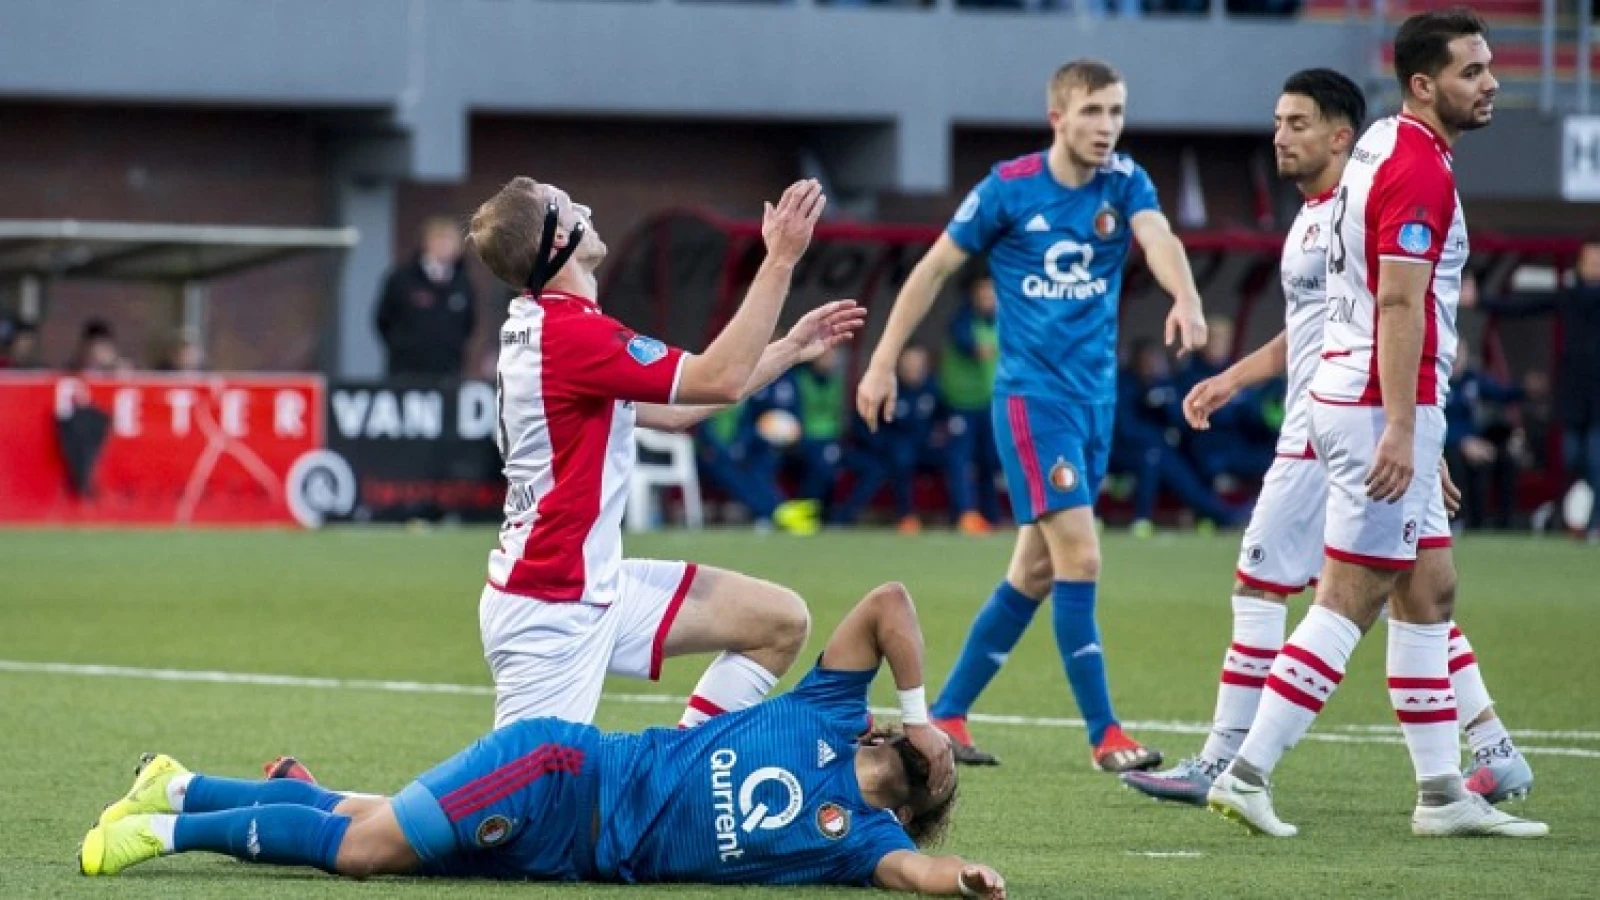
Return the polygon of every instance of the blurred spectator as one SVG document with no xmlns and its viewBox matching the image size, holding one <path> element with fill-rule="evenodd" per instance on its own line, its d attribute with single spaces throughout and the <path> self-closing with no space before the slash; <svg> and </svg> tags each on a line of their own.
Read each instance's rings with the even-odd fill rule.
<svg viewBox="0 0 1600 900">
<path fill-rule="evenodd" d="M 107 376 L 125 374 L 134 368 L 121 354 L 116 344 L 114 334 L 109 323 L 101 319 L 91 319 L 85 323 L 80 334 L 80 339 L 69 366 L 72 371 L 82 374 Z"/>
<path fill-rule="evenodd" d="M 1242 519 L 1242 513 L 1229 507 L 1212 491 L 1178 447 L 1181 422 L 1180 395 L 1172 378 L 1166 352 L 1153 340 L 1141 339 L 1133 343 L 1132 364 L 1119 372 L 1117 406 L 1111 457 L 1111 468 L 1135 476 L 1134 529 L 1140 536 L 1151 533 L 1153 515 L 1161 487 L 1169 487 L 1181 502 L 1200 516 L 1222 525 L 1234 525 Z"/>
<path fill-rule="evenodd" d="M 700 464 L 709 481 L 747 509 L 753 521 L 759 526 L 769 525 L 782 499 L 777 487 L 775 470 L 770 451 L 762 458 L 763 449 L 754 434 L 750 409 L 743 403 L 720 411 L 696 428 L 697 447 Z"/>
<path fill-rule="evenodd" d="M 180 331 L 170 343 L 159 368 L 163 371 L 186 373 L 194 373 L 204 371 L 205 365 L 204 352 L 195 336 L 187 331 Z"/>
<path fill-rule="evenodd" d="M 1214 482 L 1225 476 L 1252 481 L 1263 477 L 1273 460 L 1277 431 L 1267 425 L 1263 392 L 1247 389 L 1240 392 L 1211 416 L 1211 428 L 1204 431 L 1189 431 L 1186 438 L 1188 454 L 1204 478 Z M 1201 352 L 1190 357 L 1176 379 L 1179 399 L 1201 381 L 1219 374 L 1232 364 L 1235 330 L 1233 321 L 1224 315 L 1208 316 L 1207 342 Z"/>
<path fill-rule="evenodd" d="M 831 349 L 809 364 L 791 371 L 801 428 L 801 438 L 798 445 L 798 461 L 800 469 L 800 496 L 814 501 L 825 511 L 831 502 L 842 454 L 841 439 L 843 435 L 845 401 L 842 356 L 837 349 Z"/>
<path fill-rule="evenodd" d="M 1452 474 L 1463 490 L 1463 521 L 1468 528 L 1482 528 L 1487 520 L 1491 495 L 1494 499 L 1493 528 L 1510 529 L 1514 509 L 1518 463 L 1515 450 L 1523 441 L 1506 416 L 1504 406 L 1522 400 L 1523 392 L 1515 386 L 1496 379 L 1480 370 L 1468 343 L 1458 344 L 1457 360 L 1445 408 L 1447 427 L 1445 456 Z"/>
<path fill-rule="evenodd" d="M 1561 322 L 1563 341 L 1556 367 L 1556 406 L 1563 433 L 1563 455 L 1568 474 L 1568 487 L 1579 478 L 1600 491 L 1600 242 L 1585 243 L 1579 254 L 1575 281 L 1570 287 L 1553 294 L 1492 299 L 1480 297 L 1478 305 L 1488 312 L 1513 318 L 1555 313 Z M 1586 530 L 1591 542 L 1600 542 L 1600 502 L 1593 507 Z"/>
<path fill-rule="evenodd" d="M 948 488 L 952 505 L 958 514 L 958 528 L 967 534 L 984 535 L 1000 516 L 995 482 L 999 467 L 990 408 L 998 355 L 998 331 L 996 321 L 996 296 L 992 279 L 982 272 L 969 283 L 966 302 L 951 319 L 949 338 L 941 353 L 938 383 L 944 405 L 948 412 L 946 457 Z M 974 504 L 974 481 L 977 498 Z"/>
<path fill-rule="evenodd" d="M 462 262 L 462 239 L 458 225 L 448 218 L 433 218 L 423 226 L 420 251 L 407 262 L 397 265 L 386 277 L 377 310 L 376 327 L 388 350 L 388 374 L 458 376 L 462 373 L 466 345 L 476 325 L 475 294 Z"/>
<path fill-rule="evenodd" d="M 922 469 L 943 470 L 945 457 L 933 443 L 933 433 L 941 412 L 938 388 L 930 377 L 931 365 L 928 351 L 912 345 L 903 351 L 897 365 L 898 390 L 892 419 L 885 421 L 875 434 L 862 434 L 858 451 L 850 456 L 856 479 L 850 495 L 840 509 L 834 521 L 851 523 L 887 481 L 891 491 L 897 525 L 901 533 L 911 534 L 921 532 L 921 522 L 914 510 L 915 475 Z"/>
<path fill-rule="evenodd" d="M 0 368 L 8 368 L 21 370 L 43 368 L 40 358 L 38 332 L 36 326 L 27 322 L 8 323 L 6 339 L 0 342 Z"/>
</svg>

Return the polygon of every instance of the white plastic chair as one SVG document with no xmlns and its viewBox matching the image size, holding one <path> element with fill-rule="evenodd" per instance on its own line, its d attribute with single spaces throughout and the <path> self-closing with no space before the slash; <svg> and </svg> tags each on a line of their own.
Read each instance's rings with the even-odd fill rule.
<svg viewBox="0 0 1600 900">
<path fill-rule="evenodd" d="M 686 527 L 698 529 L 704 525 L 702 497 L 699 485 L 694 441 L 689 435 L 665 433 L 643 428 L 635 428 L 635 438 L 637 450 L 667 456 L 665 464 L 642 460 L 635 466 L 626 514 L 626 527 L 631 532 L 649 531 L 661 518 L 657 488 L 675 487 L 681 490 L 684 501 Z"/>
</svg>

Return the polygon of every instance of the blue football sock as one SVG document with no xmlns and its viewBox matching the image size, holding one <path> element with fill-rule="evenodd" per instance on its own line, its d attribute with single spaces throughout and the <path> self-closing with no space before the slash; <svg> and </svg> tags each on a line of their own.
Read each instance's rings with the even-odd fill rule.
<svg viewBox="0 0 1600 900">
<path fill-rule="evenodd" d="M 1056 581 L 1053 590 L 1053 616 L 1056 639 L 1069 682 L 1081 714 L 1087 723 L 1090 745 L 1098 745 L 1109 727 L 1116 723 L 1109 692 L 1103 653 L 1095 617 L 1096 582 Z"/>
<path fill-rule="evenodd" d="M 343 799 L 342 795 L 305 782 L 292 779 L 275 779 L 260 781 L 251 781 L 195 775 L 184 792 L 183 813 L 206 813 L 255 806 L 282 804 L 312 807 L 329 813 Z"/>
<path fill-rule="evenodd" d="M 932 717 L 943 718 L 965 716 L 977 698 L 996 674 L 1029 625 L 1040 604 L 1002 580 L 976 618 L 956 663 L 931 711 Z"/>
<path fill-rule="evenodd" d="M 173 848 L 176 852 L 209 851 L 229 855 L 244 861 L 269 864 L 313 866 L 335 874 L 337 854 L 351 820 L 345 816 L 336 815 L 306 806 L 281 804 L 242 808 L 219 812 L 177 815 L 173 834 Z"/>
</svg>

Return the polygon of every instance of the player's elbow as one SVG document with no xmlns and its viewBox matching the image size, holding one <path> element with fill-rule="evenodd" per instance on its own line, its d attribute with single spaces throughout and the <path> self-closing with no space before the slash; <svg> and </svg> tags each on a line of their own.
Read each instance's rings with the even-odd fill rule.
<svg viewBox="0 0 1600 900">
<path fill-rule="evenodd" d="M 682 404 L 705 404 L 724 405 L 736 403 L 741 399 L 744 386 L 749 374 L 732 365 L 720 364 L 703 356 L 692 358 L 685 363 L 683 375 L 677 394 L 676 402 Z"/>
</svg>

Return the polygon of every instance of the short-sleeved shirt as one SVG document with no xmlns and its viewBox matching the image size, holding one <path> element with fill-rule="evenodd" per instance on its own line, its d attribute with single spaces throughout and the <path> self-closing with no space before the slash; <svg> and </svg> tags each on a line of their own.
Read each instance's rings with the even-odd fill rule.
<svg viewBox="0 0 1600 900">
<path fill-rule="evenodd" d="M 674 397 L 685 353 L 637 333 L 604 314 L 591 299 L 548 290 L 537 298 L 526 295 L 513 300 L 501 332 L 497 369 L 497 440 L 508 485 L 499 546 L 489 556 L 489 582 L 501 591 L 544 601 L 609 605 L 616 596 L 621 559 L 621 523 L 635 460 L 633 402 L 669 403 Z"/>
<path fill-rule="evenodd" d="M 1335 188 L 1323 194 L 1307 198 L 1291 226 L 1281 252 L 1280 277 L 1285 300 L 1285 322 L 1287 373 L 1284 418 L 1276 448 L 1279 457 L 1308 459 L 1316 457 L 1310 442 L 1310 386 L 1321 356 L 1327 295 L 1326 285 L 1327 263 Z"/>
<path fill-rule="evenodd" d="M 995 387 L 996 393 L 1108 404 L 1115 401 L 1118 308 L 1123 271 L 1132 240 L 1130 220 L 1141 211 L 1160 210 L 1155 191 L 1146 172 L 1127 156 L 1116 154 L 1083 185 L 1074 189 L 1060 184 L 1050 172 L 1044 151 L 1001 163 L 964 198 L 946 232 L 965 253 L 987 256 L 998 299 L 999 356 Z"/>
<path fill-rule="evenodd" d="M 601 879 L 634 882 L 678 881 L 716 883 L 869 885 L 879 863 L 889 853 L 916 848 L 893 813 L 867 804 L 854 773 L 858 739 L 869 726 L 867 696 L 875 671 L 831 671 L 817 666 L 791 692 L 742 711 L 724 714 L 688 730 L 651 729 L 638 736 L 610 739 L 602 750 L 601 829 L 595 856 Z"/>
<path fill-rule="evenodd" d="M 1457 345 L 1456 317 L 1462 274 L 1469 252 L 1467 229 L 1453 178 L 1449 145 L 1426 124 L 1404 113 L 1375 122 L 1354 147 L 1334 201 L 1331 240 L 1328 252 L 1327 312 L 1322 359 L 1312 383 L 1312 395 L 1321 402 L 1343 405 L 1381 406 L 1383 401 L 1379 376 L 1377 291 L 1381 260 L 1397 260 L 1429 268 L 1430 278 L 1423 302 L 1424 334 L 1415 390 L 1418 406 L 1443 406 Z"/>
</svg>

